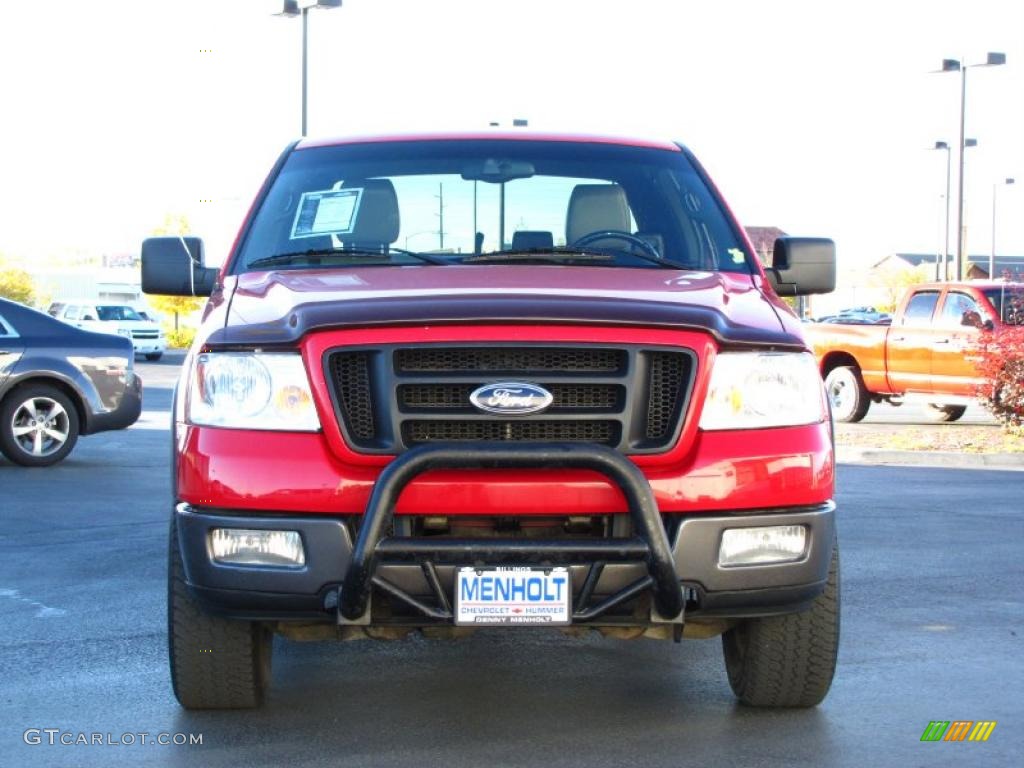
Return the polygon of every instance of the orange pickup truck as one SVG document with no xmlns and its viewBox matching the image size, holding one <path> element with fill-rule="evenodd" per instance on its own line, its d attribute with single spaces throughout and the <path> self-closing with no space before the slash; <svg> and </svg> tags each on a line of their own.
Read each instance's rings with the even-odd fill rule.
<svg viewBox="0 0 1024 768">
<path fill-rule="evenodd" d="M 971 350 L 979 335 L 1009 325 L 1024 325 L 1024 283 L 997 281 L 972 281 L 918 285 L 912 288 L 903 299 L 889 326 L 822 323 L 805 325 L 805 335 L 818 360 L 836 422 L 857 422 L 864 418 L 872 401 L 898 404 L 911 399 L 925 402 L 937 421 L 954 421 L 962 416 L 974 396 L 980 382 Z"/>
</svg>

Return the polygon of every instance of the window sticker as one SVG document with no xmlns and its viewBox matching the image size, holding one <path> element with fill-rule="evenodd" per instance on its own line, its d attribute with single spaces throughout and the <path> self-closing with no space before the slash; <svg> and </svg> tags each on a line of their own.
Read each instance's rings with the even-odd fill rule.
<svg viewBox="0 0 1024 768">
<path fill-rule="evenodd" d="M 290 239 L 298 239 L 328 235 L 350 234 L 353 230 L 363 190 L 362 188 L 347 188 L 315 191 L 303 193 L 300 199 L 292 229 Z"/>
</svg>

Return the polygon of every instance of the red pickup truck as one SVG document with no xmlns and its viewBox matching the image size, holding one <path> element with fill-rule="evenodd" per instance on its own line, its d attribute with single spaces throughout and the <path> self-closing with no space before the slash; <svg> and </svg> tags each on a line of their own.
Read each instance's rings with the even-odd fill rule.
<svg viewBox="0 0 1024 768">
<path fill-rule="evenodd" d="M 515 132 L 303 140 L 286 149 L 259 193 L 222 270 L 205 267 L 199 238 L 152 238 L 142 245 L 143 289 L 158 294 L 210 296 L 203 323 L 184 364 L 174 400 L 168 604 L 171 678 L 178 701 L 187 708 L 255 707 L 269 681 L 272 634 L 294 639 L 369 637 L 394 640 L 416 630 L 451 637 L 486 628 L 560 627 L 572 636 L 590 628 L 615 637 L 722 637 L 728 680 L 741 701 L 762 706 L 811 706 L 823 699 L 833 678 L 839 634 L 838 546 L 835 540 L 834 453 L 824 387 L 798 320 L 779 297 L 833 290 L 835 247 L 828 239 L 781 238 L 768 273 L 695 158 L 673 142 Z"/>
<path fill-rule="evenodd" d="M 836 421 L 855 422 L 864 418 L 872 401 L 899 404 L 909 399 L 923 401 L 938 421 L 956 421 L 974 400 L 980 381 L 976 368 L 977 356 L 971 352 L 980 334 L 992 332 L 1008 325 L 1024 325 L 1024 284 L 1004 281 L 971 281 L 927 284 L 913 287 L 904 297 L 889 326 L 824 323 L 806 325 L 806 335 L 818 359 Z"/>
</svg>

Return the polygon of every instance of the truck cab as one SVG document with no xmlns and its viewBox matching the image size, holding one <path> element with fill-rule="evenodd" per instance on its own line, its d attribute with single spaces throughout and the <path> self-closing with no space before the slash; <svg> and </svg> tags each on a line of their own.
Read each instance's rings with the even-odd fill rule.
<svg viewBox="0 0 1024 768">
<path fill-rule="evenodd" d="M 871 403 L 883 400 L 898 404 L 908 400 L 924 401 L 937 421 L 955 421 L 975 399 L 982 381 L 977 368 L 977 354 L 973 351 L 984 335 L 1024 323 L 1024 284 L 1000 280 L 924 283 L 910 288 L 902 298 L 889 326 L 851 326 L 825 323 L 808 326 L 808 335 L 825 379 L 835 419 L 854 423 L 865 416 Z"/>
</svg>

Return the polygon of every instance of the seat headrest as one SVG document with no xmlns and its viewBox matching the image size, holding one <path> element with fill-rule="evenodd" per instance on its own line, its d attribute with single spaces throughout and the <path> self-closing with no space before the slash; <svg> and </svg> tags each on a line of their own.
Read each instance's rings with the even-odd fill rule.
<svg viewBox="0 0 1024 768">
<path fill-rule="evenodd" d="M 522 230 L 514 232 L 512 240 L 511 247 L 514 250 L 551 250 L 554 246 L 554 241 L 552 232 L 548 231 L 539 231 Z"/>
<path fill-rule="evenodd" d="M 338 236 L 345 244 L 389 245 L 397 241 L 400 230 L 400 217 L 397 196 L 392 182 L 387 179 L 369 179 L 365 180 L 347 180 L 342 188 L 348 189 L 359 188 L 363 190 L 352 233 Z"/>
<path fill-rule="evenodd" d="M 626 196 L 622 187 L 616 184 L 581 184 L 574 187 L 568 203 L 566 229 L 566 240 L 569 245 L 591 233 L 606 230 L 630 231 L 630 216 Z"/>
</svg>

